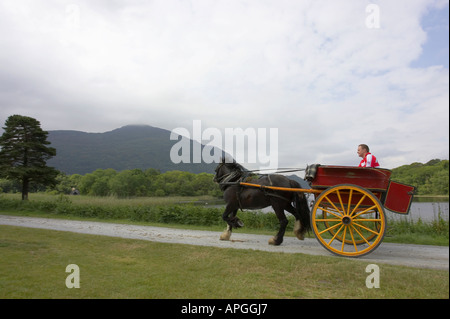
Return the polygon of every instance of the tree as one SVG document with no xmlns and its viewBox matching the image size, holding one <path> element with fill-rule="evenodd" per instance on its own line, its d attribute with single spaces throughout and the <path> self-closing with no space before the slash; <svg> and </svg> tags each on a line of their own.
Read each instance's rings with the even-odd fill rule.
<svg viewBox="0 0 450 319">
<path fill-rule="evenodd" d="M 22 186 L 22 200 L 28 199 L 28 195 L 30 183 L 52 186 L 56 185 L 56 177 L 58 172 L 55 168 L 46 166 L 46 161 L 56 155 L 56 150 L 51 147 L 47 147 L 51 143 L 47 139 L 48 132 L 42 130 L 40 126 L 40 122 L 33 118 L 19 115 L 12 115 L 6 120 L 3 134 L 0 138 L 0 177 L 21 182 Z"/>
<path fill-rule="evenodd" d="M 391 179 L 401 183 L 409 184 L 417 187 L 417 194 L 422 195 L 448 195 L 449 189 L 449 160 L 444 160 L 434 159 L 424 164 L 415 162 L 409 165 L 405 165 L 393 169 L 392 172 Z"/>
<path fill-rule="evenodd" d="M 79 186 L 81 194 L 97 196 L 105 196 L 110 195 L 109 182 L 113 177 L 117 175 L 117 173 L 114 169 L 108 168 L 110 169 L 96 169 L 93 173 L 89 173 L 82 177 L 79 182 Z"/>
</svg>

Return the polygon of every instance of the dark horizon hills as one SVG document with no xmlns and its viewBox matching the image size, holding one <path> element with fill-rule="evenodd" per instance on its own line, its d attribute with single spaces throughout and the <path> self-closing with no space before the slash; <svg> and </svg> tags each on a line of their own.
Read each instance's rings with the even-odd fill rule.
<svg viewBox="0 0 450 319">
<path fill-rule="evenodd" d="M 164 172 L 172 170 L 188 171 L 194 173 L 213 173 L 217 163 L 193 163 L 192 156 L 193 144 L 199 142 L 191 141 L 191 163 L 182 163 L 176 164 L 171 161 L 170 156 L 171 147 L 176 144 L 178 140 L 170 140 L 171 131 L 147 125 L 127 125 L 107 132 L 101 133 L 90 133 L 72 130 L 56 130 L 48 131 L 48 140 L 56 150 L 56 156 L 47 161 L 47 165 L 52 166 L 67 174 L 84 174 L 93 172 L 97 169 L 106 169 L 111 168 L 119 171 L 138 168 L 143 170 L 153 168 Z M 224 154 L 220 149 L 215 150 Z"/>
</svg>

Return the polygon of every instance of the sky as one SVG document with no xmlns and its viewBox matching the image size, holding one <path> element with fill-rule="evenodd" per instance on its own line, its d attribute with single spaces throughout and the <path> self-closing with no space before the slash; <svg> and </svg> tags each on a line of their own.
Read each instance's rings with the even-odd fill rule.
<svg viewBox="0 0 450 319">
<path fill-rule="evenodd" d="M 89 132 L 106 132 L 129 124 L 143 124 L 170 130 L 182 128 L 193 136 L 196 123 L 201 123 L 201 131 L 211 128 L 225 136 L 225 129 L 257 130 L 266 128 L 268 142 L 271 128 L 277 130 L 277 145 L 267 149 L 277 153 L 279 167 L 303 167 L 315 163 L 330 165 L 358 165 L 357 145 L 367 143 L 383 168 L 392 168 L 417 162 L 449 158 L 449 2 L 441 0 L 194 0 L 11 0 L 0 0 L 0 126 L 12 114 L 36 117 L 44 130 L 75 130 Z M 217 139 L 216 143 L 224 145 L 225 141 Z"/>
</svg>

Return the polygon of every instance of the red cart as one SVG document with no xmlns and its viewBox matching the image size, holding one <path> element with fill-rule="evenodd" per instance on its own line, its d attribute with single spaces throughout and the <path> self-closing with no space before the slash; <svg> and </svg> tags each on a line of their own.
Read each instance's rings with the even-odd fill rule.
<svg viewBox="0 0 450 319">
<path fill-rule="evenodd" d="M 305 180 L 309 181 L 311 189 L 282 188 L 266 186 L 265 188 L 286 191 L 313 193 L 315 197 L 314 205 L 311 214 L 311 222 L 313 231 L 320 244 L 332 253 L 343 256 L 356 257 L 365 255 L 373 251 L 382 243 L 386 230 L 386 216 L 384 208 L 399 214 L 408 214 L 415 191 L 415 187 L 390 180 L 391 170 L 379 168 L 368 168 L 341 166 L 330 166 L 315 164 L 307 167 L 305 174 Z M 262 186 L 246 183 L 240 185 L 260 187 Z"/>
</svg>

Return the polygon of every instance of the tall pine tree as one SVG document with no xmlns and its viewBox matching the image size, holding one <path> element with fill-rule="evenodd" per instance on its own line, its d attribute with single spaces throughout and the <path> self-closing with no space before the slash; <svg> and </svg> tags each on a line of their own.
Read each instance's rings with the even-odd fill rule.
<svg viewBox="0 0 450 319">
<path fill-rule="evenodd" d="M 0 177 L 21 182 L 22 186 L 22 200 L 28 199 L 28 194 L 31 183 L 46 185 L 55 185 L 58 172 L 55 168 L 46 166 L 46 161 L 56 155 L 56 150 L 51 147 L 47 147 L 51 143 L 47 139 L 48 132 L 42 130 L 40 126 L 40 122 L 33 118 L 19 115 L 12 115 L 6 120 L 3 134 L 0 138 Z"/>
</svg>

